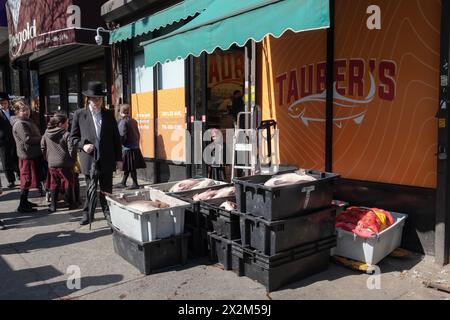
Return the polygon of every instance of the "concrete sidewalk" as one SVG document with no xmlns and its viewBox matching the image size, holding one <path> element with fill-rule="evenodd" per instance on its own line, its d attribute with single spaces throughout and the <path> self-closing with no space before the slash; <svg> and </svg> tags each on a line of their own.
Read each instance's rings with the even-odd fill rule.
<svg viewBox="0 0 450 320">
<path fill-rule="evenodd" d="M 80 211 L 62 211 L 52 214 L 46 212 L 47 204 L 44 198 L 37 198 L 37 192 L 32 192 L 31 200 L 41 205 L 37 214 L 21 214 L 14 212 L 18 204 L 19 192 L 18 188 L 14 190 L 6 190 L 0 198 L 0 217 L 9 228 L 0 232 L 0 299 L 202 299 L 207 300 L 232 299 L 264 300 L 269 299 L 359 299 L 450 299 L 450 294 L 425 288 L 421 282 L 428 280 L 438 281 L 444 284 L 450 284 L 450 267 L 440 268 L 433 264 L 433 258 L 414 255 L 406 259 L 387 258 L 380 263 L 381 274 L 380 281 L 380 289 L 370 290 L 367 285 L 370 276 L 352 271 L 332 263 L 327 271 L 291 285 L 269 295 L 263 286 L 245 277 L 239 277 L 231 272 L 221 270 L 218 266 L 209 264 L 208 259 L 190 260 L 186 266 L 172 268 L 149 276 L 143 276 L 131 265 L 114 253 L 110 231 L 99 212 L 90 232 L 88 227 L 79 227 Z M 67 287 L 67 281 L 71 274 L 70 266 L 79 266 L 81 273 L 81 290 L 72 290 Z M 3 185 L 7 184 L 2 174 Z"/>
</svg>

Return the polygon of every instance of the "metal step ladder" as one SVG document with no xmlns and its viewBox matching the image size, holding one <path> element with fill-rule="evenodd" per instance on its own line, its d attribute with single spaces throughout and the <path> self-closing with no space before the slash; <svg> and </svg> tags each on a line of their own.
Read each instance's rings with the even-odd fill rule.
<svg viewBox="0 0 450 320">
<path fill-rule="evenodd" d="M 255 117 L 254 112 L 240 112 L 237 116 L 237 122 L 233 138 L 233 150 L 232 165 L 231 180 L 236 176 L 236 170 L 245 170 L 250 171 L 249 174 L 251 175 L 255 175 L 257 171 L 258 151 L 258 141 L 257 132 L 255 129 Z M 241 120 L 240 122 L 242 116 L 246 120 L 246 116 L 250 117 L 250 122 L 251 124 L 249 129 L 245 129 L 245 120 L 244 123 L 244 128 L 240 128 Z M 235 163 L 239 159 L 245 159 L 245 165 Z M 243 156 L 239 157 L 238 153 L 243 153 Z"/>
</svg>

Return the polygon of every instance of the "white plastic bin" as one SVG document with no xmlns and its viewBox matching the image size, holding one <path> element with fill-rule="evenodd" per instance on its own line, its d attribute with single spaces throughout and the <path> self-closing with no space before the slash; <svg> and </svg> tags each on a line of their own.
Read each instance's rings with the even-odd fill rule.
<svg viewBox="0 0 450 320">
<path fill-rule="evenodd" d="M 124 234 L 135 240 L 142 242 L 150 242 L 155 240 L 167 238 L 184 233 L 184 221 L 185 209 L 191 206 L 191 204 L 169 196 L 160 191 L 149 189 L 144 191 L 140 191 L 130 194 L 121 194 L 117 196 L 110 197 L 106 197 L 110 210 L 112 224 Z M 172 206 L 168 208 L 159 209 L 143 212 L 129 208 L 123 202 L 139 201 L 137 200 L 149 200 L 154 201 L 158 200 Z"/>
<path fill-rule="evenodd" d="M 358 261 L 364 262 L 370 265 L 375 265 L 401 245 L 403 229 L 407 216 L 406 214 L 391 212 L 391 214 L 395 221 L 393 225 L 383 231 L 376 236 L 366 239 L 355 234 L 341 229 L 337 229 L 337 247 L 332 251 L 332 255 L 336 255 Z"/>
</svg>

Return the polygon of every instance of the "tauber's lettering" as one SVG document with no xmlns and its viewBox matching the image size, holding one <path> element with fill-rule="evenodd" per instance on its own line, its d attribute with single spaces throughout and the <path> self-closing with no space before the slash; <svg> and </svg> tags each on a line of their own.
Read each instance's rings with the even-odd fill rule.
<svg viewBox="0 0 450 320">
<path fill-rule="evenodd" d="M 337 59 L 334 65 L 334 90 L 340 95 L 346 97 L 364 98 L 370 90 L 371 84 L 371 75 L 376 83 L 376 90 L 380 99 L 387 101 L 394 101 L 396 93 L 397 66 L 395 62 L 387 60 L 382 60 L 378 61 L 373 59 L 367 61 L 363 59 Z M 318 63 L 316 64 L 306 65 L 288 72 L 282 73 L 275 77 L 276 88 L 278 89 L 278 103 L 280 106 L 292 104 L 299 99 L 314 95 L 323 93 L 326 87 L 326 63 Z"/>
<path fill-rule="evenodd" d="M 37 37 L 36 22 L 35 18 L 31 26 L 29 22 L 28 21 L 25 29 L 16 33 L 17 34 L 11 35 L 9 37 L 10 47 L 12 55 L 12 56 L 16 56 L 21 53 L 23 47 L 25 43 L 26 42 L 33 39 Z"/>
</svg>

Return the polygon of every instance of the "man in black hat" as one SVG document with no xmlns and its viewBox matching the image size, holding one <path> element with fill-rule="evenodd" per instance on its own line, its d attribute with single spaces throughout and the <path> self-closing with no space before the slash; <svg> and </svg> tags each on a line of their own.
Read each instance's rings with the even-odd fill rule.
<svg viewBox="0 0 450 320">
<path fill-rule="evenodd" d="M 12 133 L 11 118 L 15 115 L 13 110 L 10 107 L 10 102 L 9 95 L 4 92 L 0 92 L 0 158 L 2 162 L 6 177 L 8 181 L 8 188 L 14 188 L 16 179 L 14 172 L 18 172 L 18 161 L 16 147 L 14 138 Z"/>
<path fill-rule="evenodd" d="M 113 178 L 113 173 L 117 168 L 121 169 L 122 159 L 122 148 L 117 123 L 113 112 L 104 108 L 104 100 L 106 95 L 102 89 L 102 84 L 99 82 L 88 82 L 88 90 L 83 92 L 85 99 L 85 108 L 74 112 L 70 138 L 72 142 L 80 151 L 80 158 L 81 170 L 86 178 L 86 184 L 89 185 L 90 181 L 90 172 L 92 165 L 96 160 L 99 165 L 99 179 L 100 191 L 108 193 L 112 193 Z M 109 209 L 104 194 L 100 193 L 100 201 L 103 212 L 109 223 Z M 92 221 L 94 217 L 89 215 L 85 207 L 85 212 L 82 220 L 80 224 L 85 225 Z"/>
</svg>

